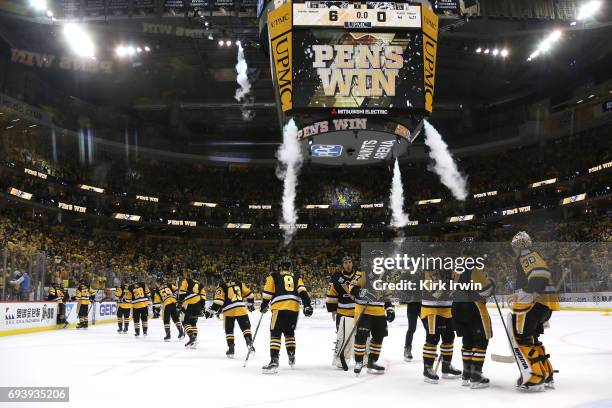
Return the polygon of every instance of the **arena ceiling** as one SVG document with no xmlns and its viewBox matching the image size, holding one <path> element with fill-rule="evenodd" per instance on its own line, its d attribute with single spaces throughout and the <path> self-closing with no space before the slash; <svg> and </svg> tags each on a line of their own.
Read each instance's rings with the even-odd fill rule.
<svg viewBox="0 0 612 408">
<path fill-rule="evenodd" d="M 223 154 L 247 154 L 253 157 L 272 157 L 280 136 L 274 102 L 268 57 L 259 43 L 257 20 L 228 16 L 190 17 L 166 19 L 146 18 L 124 18 L 85 21 L 89 30 L 94 33 L 101 59 L 114 60 L 115 68 L 111 74 L 84 74 L 61 70 L 46 70 L 8 63 L 9 77 L 17 73 L 18 83 L 4 83 L 4 87 L 22 94 L 40 94 L 41 105 L 89 117 L 93 123 L 105 123 L 110 128 L 139 127 L 163 148 L 176 149 L 179 144 L 191 152 L 214 151 Z M 449 126 L 468 115 L 471 121 L 481 113 L 561 94 L 580 84 L 601 81 L 610 77 L 609 68 L 612 64 L 612 21 L 606 12 L 595 22 L 570 26 L 567 20 L 490 17 L 462 18 L 443 18 L 439 43 L 434 122 Z M 63 46 L 58 21 L 43 21 L 5 13 L 0 15 L 0 35 L 4 43 L 2 51 L 8 59 L 13 48 L 61 54 Z M 220 41 L 239 40 L 244 44 L 251 79 L 254 119 L 243 121 L 240 103 L 233 99 L 237 88 L 235 71 L 237 46 L 218 46 Z M 548 54 L 530 62 L 526 60 L 539 41 L 556 28 L 563 28 L 563 36 L 558 47 Z M 117 44 L 132 43 L 150 47 L 151 51 L 132 59 L 118 60 L 115 55 Z M 210 33 L 202 38 L 158 34 L 159 25 L 186 27 Z M 509 55 L 505 58 L 492 56 L 493 49 L 508 49 Z M 463 135 L 447 135 L 450 142 Z M 485 56 L 484 49 L 492 52 Z"/>
</svg>

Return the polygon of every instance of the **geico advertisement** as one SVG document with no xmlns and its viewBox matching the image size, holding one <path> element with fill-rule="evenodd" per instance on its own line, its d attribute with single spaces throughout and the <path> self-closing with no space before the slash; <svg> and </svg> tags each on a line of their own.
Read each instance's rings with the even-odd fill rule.
<svg viewBox="0 0 612 408">
<path fill-rule="evenodd" d="M 88 310 L 88 317 L 91 323 L 95 317 L 95 321 L 112 320 L 116 319 L 117 310 L 117 306 L 115 302 L 94 302 L 87 306 Z M 79 323 L 78 312 L 78 306 L 76 302 L 70 302 L 66 304 L 66 315 L 69 323 Z"/>
</svg>

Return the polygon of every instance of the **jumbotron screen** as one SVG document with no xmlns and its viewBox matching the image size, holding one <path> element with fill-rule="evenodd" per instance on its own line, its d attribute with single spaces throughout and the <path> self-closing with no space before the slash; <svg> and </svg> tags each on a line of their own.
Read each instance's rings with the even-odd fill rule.
<svg viewBox="0 0 612 408">
<path fill-rule="evenodd" d="M 355 32 L 342 29 L 308 29 L 294 31 L 294 78 L 293 109 L 306 108 L 424 108 L 422 44 L 421 32 L 400 31 L 396 32 Z"/>
<path fill-rule="evenodd" d="M 296 1 L 279 7 L 277 24 L 271 19 L 271 41 L 283 111 L 309 111 L 320 109 L 341 108 L 368 109 L 378 113 L 382 108 L 385 113 L 409 110 L 431 111 L 433 97 L 437 40 L 437 19 L 430 10 L 414 4 L 393 2 L 312 1 Z M 291 72 L 291 101 L 287 99 L 288 71 Z M 285 47 L 290 49 L 290 56 L 283 61 L 283 51 Z M 274 31 L 286 31 L 282 37 L 274 37 Z M 279 62 L 288 60 L 292 62 L 288 67 Z M 287 9 L 281 18 L 282 7 Z M 286 29 L 279 29 L 284 24 Z"/>
</svg>

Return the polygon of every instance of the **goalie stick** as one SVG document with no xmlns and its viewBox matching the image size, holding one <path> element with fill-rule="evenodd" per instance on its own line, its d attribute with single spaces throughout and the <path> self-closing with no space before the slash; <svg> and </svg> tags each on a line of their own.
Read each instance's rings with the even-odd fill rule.
<svg viewBox="0 0 612 408">
<path fill-rule="evenodd" d="M 345 357 L 344 352 L 353 335 L 354 335 L 360 321 L 365 312 L 368 305 L 367 300 L 364 308 L 355 321 L 355 323 L 351 331 L 345 340 L 336 357 L 339 357 L 342 367 L 343 371 L 348 371 L 349 368 Z"/>
<path fill-rule="evenodd" d="M 496 296 L 493 293 L 493 298 L 500 316 L 508 342 L 513 354 L 512 354 L 511 358 L 516 364 L 520 374 L 521 384 L 523 380 L 523 374 L 516 354 L 512 345 L 512 341 L 509 334 L 507 326 L 505 322 Z M 492 354 L 492 361 L 498 361 L 493 356 Z"/>
</svg>

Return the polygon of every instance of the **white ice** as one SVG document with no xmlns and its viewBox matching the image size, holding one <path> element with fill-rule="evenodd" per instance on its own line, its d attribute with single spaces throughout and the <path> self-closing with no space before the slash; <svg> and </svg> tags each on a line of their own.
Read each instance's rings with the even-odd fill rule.
<svg viewBox="0 0 612 408">
<path fill-rule="evenodd" d="M 334 327 L 330 315 L 318 308 L 310 319 L 300 315 L 297 332 L 297 364 L 293 370 L 287 366 L 284 346 L 281 352 L 281 366 L 278 375 L 261 375 L 261 366 L 269 361 L 269 313 L 265 315 L 256 342 L 257 351 L 246 368 L 242 367 L 246 352 L 241 334 L 236 330 L 237 356 L 232 360 L 227 360 L 222 320 L 200 318 L 198 350 L 185 350 L 173 327 L 173 342 L 165 343 L 160 319 L 151 320 L 148 338 L 133 338 L 133 324 L 128 335 L 117 335 L 115 324 L 97 325 L 84 332 L 70 329 L 4 337 L 0 337 L 0 386 L 70 386 L 70 403 L 58 403 L 51 406 L 98 407 L 125 406 L 176 407 L 184 405 L 207 407 L 352 407 L 356 406 L 373 407 L 395 406 L 410 407 L 536 407 L 545 408 L 580 407 L 612 407 L 612 340 L 612 317 L 596 312 L 556 312 L 543 338 L 555 369 L 560 371 L 556 376 L 557 389 L 535 394 L 523 394 L 513 389 L 518 370 L 514 364 L 495 363 L 489 360 L 490 353 L 510 354 L 496 309 L 491 311 L 495 333 L 490 345 L 484 372 L 491 380 L 491 388 L 476 390 L 461 387 L 460 380 L 441 380 L 438 385 L 423 383 L 421 352 L 424 336 L 420 321 L 413 344 L 415 358 L 410 364 L 403 361 L 403 345 L 407 322 L 404 308 L 397 308 L 397 319 L 390 326 L 380 360 L 388 371 L 382 377 L 364 373 L 359 376 L 330 367 Z M 461 368 L 460 339 L 455 340 L 454 366 Z M 254 327 L 260 314 L 251 313 L 251 322 Z M 16 407 L 39 406 L 20 402 Z M 0 408 L 12 405 L 0 402 Z"/>
</svg>

